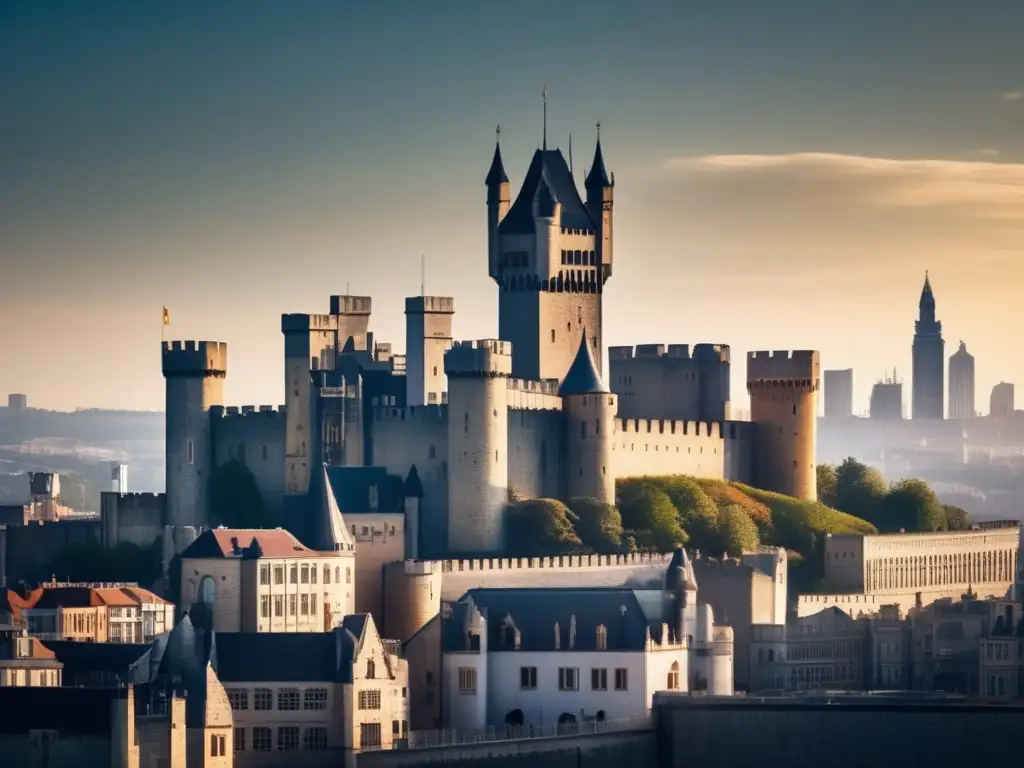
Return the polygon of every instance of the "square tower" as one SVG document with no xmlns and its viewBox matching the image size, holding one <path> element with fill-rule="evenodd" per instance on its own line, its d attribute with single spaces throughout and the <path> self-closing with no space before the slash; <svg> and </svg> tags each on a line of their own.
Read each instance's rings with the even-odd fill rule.
<svg viewBox="0 0 1024 768">
<path fill-rule="evenodd" d="M 454 299 L 449 297 L 418 296 L 406 298 L 405 304 L 406 324 L 406 367 L 407 405 L 412 406 L 441 404 L 447 391 L 447 381 L 444 370 L 444 355 L 452 345 L 452 318 L 454 311 Z"/>
</svg>

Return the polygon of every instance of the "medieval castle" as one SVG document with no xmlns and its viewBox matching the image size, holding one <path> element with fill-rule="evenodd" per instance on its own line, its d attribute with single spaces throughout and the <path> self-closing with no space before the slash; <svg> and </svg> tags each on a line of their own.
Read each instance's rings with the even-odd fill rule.
<svg viewBox="0 0 1024 768">
<path fill-rule="evenodd" d="M 406 299 L 406 354 L 397 355 L 369 331 L 370 297 L 331 296 L 328 314 L 284 314 L 285 400 L 283 407 L 224 407 L 221 387 L 227 372 L 227 345 L 210 341 L 164 342 L 162 362 L 166 385 L 166 498 L 155 497 L 165 527 L 194 530 L 210 524 L 209 480 L 220 465 L 239 460 L 250 469 L 266 503 L 282 510 L 285 526 L 318 547 L 309 503 L 322 498 L 322 467 L 375 467 L 403 479 L 406 492 L 406 557 L 413 558 L 484 555 L 503 552 L 501 513 L 510 498 L 587 496 L 613 503 L 616 477 L 681 474 L 736 480 L 805 499 L 815 499 L 815 438 L 819 359 L 816 351 L 751 352 L 746 363 L 752 421 L 730 421 L 730 352 L 725 344 L 611 347 L 608 377 L 602 377 L 603 295 L 613 267 L 614 176 L 607 173 L 599 138 L 582 197 L 561 150 L 537 149 L 514 202 L 498 144 L 486 177 L 489 274 L 498 285 L 499 340 L 453 341 L 453 298 L 421 296 Z M 135 496 L 105 499 L 107 524 L 125 528 L 151 504 Z"/>
</svg>

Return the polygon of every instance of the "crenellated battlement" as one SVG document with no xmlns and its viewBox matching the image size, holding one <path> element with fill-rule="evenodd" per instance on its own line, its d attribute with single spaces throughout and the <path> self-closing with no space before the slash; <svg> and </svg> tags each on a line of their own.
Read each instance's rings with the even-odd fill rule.
<svg viewBox="0 0 1024 768">
<path fill-rule="evenodd" d="M 367 296 L 339 295 L 332 295 L 330 298 L 330 315 L 370 315 L 372 310 L 372 298 Z"/>
<path fill-rule="evenodd" d="M 337 320 L 328 314 L 287 313 L 281 315 L 281 333 L 337 330 Z"/>
<path fill-rule="evenodd" d="M 771 352 L 765 351 L 753 351 L 748 353 L 747 362 L 747 380 L 748 390 L 775 388 L 799 388 L 811 391 L 817 390 L 820 385 L 820 357 L 818 352 L 813 350 L 800 350 L 792 351 L 784 350 Z"/>
<path fill-rule="evenodd" d="M 647 419 L 625 419 L 615 418 L 615 424 L 616 432 L 623 434 L 665 434 L 688 435 L 721 439 L 725 436 L 736 436 L 737 429 L 728 429 L 728 425 L 736 425 L 738 422 L 724 422 Z"/>
<path fill-rule="evenodd" d="M 629 566 L 646 565 L 667 567 L 673 558 L 671 554 L 635 553 L 631 554 L 601 555 L 569 555 L 527 558 L 492 558 L 428 561 L 406 561 L 405 566 L 406 573 L 410 575 L 427 575 L 433 573 L 448 573 L 490 571 L 559 570 L 598 569 L 619 566 Z"/>
<path fill-rule="evenodd" d="M 215 418 L 251 417 L 258 418 L 283 418 L 287 412 L 286 405 L 277 406 L 267 405 L 219 406 L 210 407 L 211 416 Z"/>
<path fill-rule="evenodd" d="M 372 418 L 376 421 L 407 421 L 414 422 L 447 421 L 448 404 L 431 404 L 424 405 L 397 407 L 393 407 L 381 405 L 371 407 Z"/>
<path fill-rule="evenodd" d="M 512 368 L 512 346 L 511 342 L 494 339 L 477 340 L 456 342 L 444 355 L 444 371 L 448 376 L 463 377 L 477 377 L 486 378 L 510 376 Z"/>
<path fill-rule="evenodd" d="M 451 297 L 433 296 L 416 296 L 405 298 L 405 314 L 454 314 L 454 299 Z"/>
<path fill-rule="evenodd" d="M 225 377 L 227 370 L 227 344 L 222 342 L 186 340 L 175 340 L 162 342 L 162 369 L 164 377 Z"/>
<path fill-rule="evenodd" d="M 610 361 L 658 358 L 664 358 L 682 360 L 691 360 L 695 362 L 724 363 L 730 362 L 730 346 L 726 344 L 700 343 L 693 346 L 692 353 L 690 344 L 667 344 L 652 343 L 633 346 L 619 346 L 609 347 L 608 352 Z"/>
</svg>

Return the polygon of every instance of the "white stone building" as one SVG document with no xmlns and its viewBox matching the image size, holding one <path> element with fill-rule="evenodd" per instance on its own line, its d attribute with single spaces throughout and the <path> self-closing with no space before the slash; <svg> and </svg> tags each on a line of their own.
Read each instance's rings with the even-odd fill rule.
<svg viewBox="0 0 1024 768">
<path fill-rule="evenodd" d="M 646 715 L 656 690 L 705 690 L 714 695 L 732 695 L 732 633 L 729 627 L 715 626 L 711 607 L 697 604 L 697 587 L 689 561 L 681 548 L 670 565 L 664 589 L 596 588 L 473 589 L 456 603 L 447 605 L 444 613 L 441 680 L 442 718 L 445 726 L 466 732 L 490 726 L 547 726 L 588 720 L 617 720 Z"/>
</svg>

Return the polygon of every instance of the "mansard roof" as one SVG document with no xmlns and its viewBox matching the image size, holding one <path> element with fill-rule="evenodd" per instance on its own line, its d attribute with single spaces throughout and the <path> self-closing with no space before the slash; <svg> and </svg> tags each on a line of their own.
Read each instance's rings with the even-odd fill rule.
<svg viewBox="0 0 1024 768">
<path fill-rule="evenodd" d="M 516 200 L 499 226 L 499 232 L 503 234 L 532 234 L 534 230 L 533 203 L 539 194 L 546 194 L 544 187 L 548 189 L 553 198 L 562 204 L 560 227 L 595 231 L 595 225 L 580 196 L 570 170 L 560 150 L 545 150 L 537 149 L 534 155 Z"/>
<path fill-rule="evenodd" d="M 639 590 L 603 588 L 483 588 L 470 590 L 453 606 L 448 631 L 444 632 L 445 650 L 466 650 L 462 639 L 474 607 L 486 618 L 488 650 L 552 651 L 563 650 L 598 651 L 597 628 L 604 625 L 606 633 L 606 651 L 637 651 L 645 648 L 648 629 L 656 641 L 660 640 L 660 625 L 666 612 L 663 604 L 664 596 L 661 590 Z M 503 629 L 512 625 L 519 634 L 519 648 L 510 648 Z M 556 644 L 556 623 L 559 637 Z"/>
<path fill-rule="evenodd" d="M 581 336 L 581 341 L 575 358 L 559 388 L 559 396 L 563 397 L 574 395 L 597 394 L 607 394 L 609 390 L 602 381 L 591 352 L 591 346 L 588 342 L 588 338 L 585 328 Z"/>
</svg>

